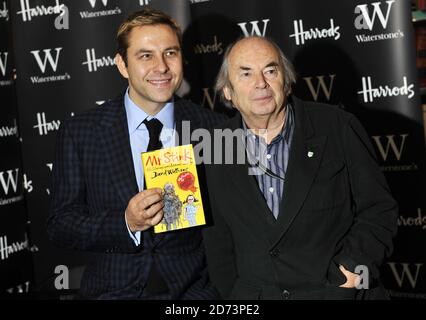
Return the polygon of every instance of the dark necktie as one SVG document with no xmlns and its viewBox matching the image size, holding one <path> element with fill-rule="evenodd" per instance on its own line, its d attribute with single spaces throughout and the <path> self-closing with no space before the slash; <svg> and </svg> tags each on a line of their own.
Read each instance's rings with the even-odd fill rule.
<svg viewBox="0 0 426 320">
<path fill-rule="evenodd" d="M 160 149 L 162 148 L 162 144 L 160 140 L 160 135 L 163 125 L 158 119 L 154 118 L 149 121 L 146 118 L 143 122 L 146 126 L 149 132 L 149 143 L 147 149 L 147 151 L 151 151 Z"/>
<path fill-rule="evenodd" d="M 147 282 L 145 289 L 148 293 L 155 294 L 163 294 L 168 292 L 168 288 L 163 278 L 159 272 L 157 267 L 155 257 L 153 262 Z M 160 140 L 160 134 L 163 126 L 161 122 L 157 119 L 154 118 L 149 121 L 146 118 L 143 123 L 145 124 L 149 132 L 149 143 L 147 149 L 149 151 L 157 150 L 162 148 L 162 144 Z M 155 238 L 152 227 L 151 233 L 148 234 L 151 239 L 152 244 Z M 146 182 L 143 187 L 146 189 Z M 152 248 L 152 249 L 154 253 L 154 248 Z"/>
</svg>

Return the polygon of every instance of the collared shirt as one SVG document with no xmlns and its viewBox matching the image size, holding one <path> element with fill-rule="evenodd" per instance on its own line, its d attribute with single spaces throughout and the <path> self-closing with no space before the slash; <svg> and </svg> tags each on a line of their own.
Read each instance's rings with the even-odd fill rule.
<svg viewBox="0 0 426 320">
<path fill-rule="evenodd" d="M 246 150 L 250 164 L 255 164 L 256 170 L 251 172 L 257 173 L 255 175 L 259 188 L 263 195 L 268 206 L 276 219 L 279 213 L 285 182 L 285 173 L 287 169 L 289 155 L 294 128 L 294 114 L 292 105 L 287 103 L 286 110 L 286 118 L 281 132 L 272 140 L 270 144 L 266 144 L 265 140 L 252 132 L 243 120 L 243 127 L 246 132 Z M 273 174 L 266 174 L 265 169 Z M 275 176 L 283 178 L 281 179 Z"/>
<path fill-rule="evenodd" d="M 152 116 L 148 114 L 135 104 L 130 98 L 127 88 L 124 98 L 125 111 L 126 111 L 130 142 L 135 174 L 139 191 L 144 190 L 144 173 L 142 163 L 141 154 L 147 150 L 149 142 L 149 133 L 147 127 L 143 122 L 145 119 L 150 120 L 154 118 L 158 119 L 163 125 L 159 140 L 163 143 L 163 148 L 171 147 L 175 146 L 175 140 L 174 136 L 175 132 L 174 105 L 173 102 L 167 103 L 156 115 Z M 133 233 L 129 230 L 130 235 L 138 246 L 140 243 L 140 232 Z"/>
</svg>

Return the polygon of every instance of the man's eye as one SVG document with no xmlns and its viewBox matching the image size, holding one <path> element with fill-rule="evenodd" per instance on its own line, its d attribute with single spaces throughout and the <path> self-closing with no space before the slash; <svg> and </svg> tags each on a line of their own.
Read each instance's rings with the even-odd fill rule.
<svg viewBox="0 0 426 320">
<path fill-rule="evenodd" d="M 250 73 L 248 72 L 245 72 L 241 73 L 242 78 L 243 77 L 247 77 L 250 76 Z"/>
<path fill-rule="evenodd" d="M 147 54 L 142 54 L 138 57 L 141 59 L 146 60 L 150 58 L 151 56 L 151 54 L 145 53 Z"/>
<path fill-rule="evenodd" d="M 168 51 L 165 53 L 167 54 L 165 55 L 170 57 L 171 56 L 175 56 L 177 54 L 176 51 Z"/>
<path fill-rule="evenodd" d="M 277 73 L 277 69 L 275 68 L 271 68 L 273 69 L 269 69 L 265 70 L 265 74 L 268 75 L 273 75 Z"/>
</svg>

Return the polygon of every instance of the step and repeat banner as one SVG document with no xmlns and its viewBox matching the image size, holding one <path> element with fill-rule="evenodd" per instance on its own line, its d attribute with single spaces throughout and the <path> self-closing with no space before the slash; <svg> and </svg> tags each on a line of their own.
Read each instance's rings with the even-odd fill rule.
<svg viewBox="0 0 426 320">
<path fill-rule="evenodd" d="M 273 1 L 263 0 L 73 0 L 0 0 L 0 19 L 2 39 L 0 50 L 0 83 L 1 97 L 0 144 L 7 153 L 0 158 L 0 220 L 1 257 L 0 262 L 0 289 L 5 290 L 25 284 L 34 291 L 54 290 L 57 266 L 67 266 L 75 280 L 69 287 L 78 287 L 79 276 L 86 257 L 81 253 L 59 249 L 47 240 L 45 226 L 50 204 L 50 184 L 55 136 L 62 120 L 90 108 L 100 108 L 103 102 L 125 91 L 126 83 L 119 75 L 114 64 L 116 30 L 121 21 L 132 11 L 139 10 L 148 5 L 165 11 L 174 17 L 184 29 L 183 46 L 185 65 L 185 81 L 179 93 L 206 107 L 221 112 L 225 111 L 212 87 L 227 44 L 243 35 L 264 35 L 275 40 L 294 64 L 299 77 L 293 93 L 304 99 L 335 104 L 355 114 L 367 129 L 382 169 L 400 206 L 399 232 L 395 240 L 394 254 L 383 267 L 383 279 L 393 298 L 426 298 L 426 224 L 424 176 L 425 148 L 421 106 L 415 61 L 414 31 L 411 21 L 411 3 L 405 0 L 326 0 L 320 1 L 298 0 Z M 12 80 L 15 65 L 17 78 Z M 33 264 L 27 258 L 31 253 Z"/>
<path fill-rule="evenodd" d="M 0 242 L 0 297 L 6 294 L 28 292 L 32 278 L 32 264 L 27 224 L 28 218 L 22 183 L 23 179 L 23 168 L 21 158 L 21 148 L 15 92 L 16 88 L 14 79 L 15 75 L 14 54 L 12 47 L 12 25 L 9 10 L 9 2 L 2 2 L 0 13 L 0 97 L 1 102 L 0 115 Z"/>
</svg>

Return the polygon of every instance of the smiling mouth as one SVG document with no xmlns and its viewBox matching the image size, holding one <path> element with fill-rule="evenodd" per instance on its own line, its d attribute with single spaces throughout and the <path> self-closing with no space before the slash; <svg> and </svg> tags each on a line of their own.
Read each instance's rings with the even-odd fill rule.
<svg viewBox="0 0 426 320">
<path fill-rule="evenodd" d="M 149 83 L 155 86 L 160 87 L 166 86 L 170 83 L 172 79 L 170 78 L 171 79 L 166 79 L 152 80 L 148 80 Z"/>
</svg>

